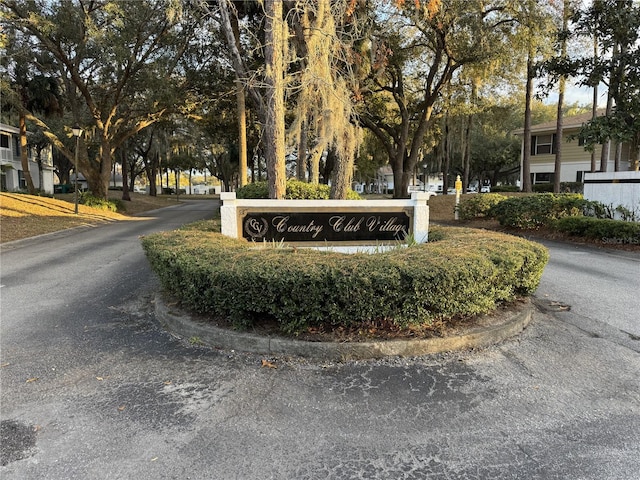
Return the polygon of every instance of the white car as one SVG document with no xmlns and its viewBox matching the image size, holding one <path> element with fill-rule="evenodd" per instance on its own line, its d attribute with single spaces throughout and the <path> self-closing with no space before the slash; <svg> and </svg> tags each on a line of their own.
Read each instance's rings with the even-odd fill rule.
<svg viewBox="0 0 640 480">
<path fill-rule="evenodd" d="M 483 193 L 489 193 L 491 192 L 491 188 L 490 185 L 484 185 L 486 186 L 482 186 L 480 192 Z"/>
</svg>

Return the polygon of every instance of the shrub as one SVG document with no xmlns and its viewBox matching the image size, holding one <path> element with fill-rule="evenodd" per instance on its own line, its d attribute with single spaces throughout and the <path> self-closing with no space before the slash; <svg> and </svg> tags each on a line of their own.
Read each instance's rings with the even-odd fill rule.
<svg viewBox="0 0 640 480">
<path fill-rule="evenodd" d="M 554 222 L 554 228 L 559 231 L 573 235 L 598 240 L 607 243 L 619 243 L 640 245 L 640 223 L 628 222 L 620 220 L 604 219 L 591 217 L 577 216 L 575 217 L 567 217 L 559 219 Z"/>
<path fill-rule="evenodd" d="M 290 199 L 311 199 L 315 200 L 322 199 L 329 199 L 330 193 L 330 186 L 322 184 L 312 184 L 293 179 L 288 179 L 286 186 L 285 198 Z M 238 189 L 236 193 L 237 198 L 254 199 L 269 199 L 268 182 L 262 181 L 248 184 Z M 357 192 L 350 190 L 347 195 L 348 200 L 361 199 Z"/>
<path fill-rule="evenodd" d="M 583 194 L 584 190 L 584 183 L 580 182 L 561 182 L 560 187 L 560 191 L 563 193 L 574 193 Z"/>
<path fill-rule="evenodd" d="M 87 192 L 84 192 L 80 194 L 78 201 L 81 204 L 94 208 L 109 211 L 116 212 L 120 211 L 121 212 L 126 210 L 121 200 L 115 199 L 111 199 L 107 200 L 100 198 L 94 196 Z"/>
<path fill-rule="evenodd" d="M 554 187 L 553 183 L 545 183 L 541 184 L 536 184 L 532 185 L 532 191 L 535 193 L 552 193 Z"/>
<path fill-rule="evenodd" d="M 609 205 L 605 205 L 600 202 L 596 201 L 586 201 L 585 205 L 583 209 L 583 213 L 585 216 L 599 218 L 605 218 L 612 219 L 614 215 L 614 209 Z"/>
<path fill-rule="evenodd" d="M 486 194 L 469 196 L 465 196 L 460 202 L 458 206 L 459 217 L 463 220 L 467 220 L 479 217 L 484 217 L 488 216 L 491 208 L 508 197 L 494 193 L 488 193 Z"/>
<path fill-rule="evenodd" d="M 499 185 L 495 186 L 491 186 L 491 190 L 493 193 L 508 192 L 519 192 L 520 188 L 514 185 Z"/>
<path fill-rule="evenodd" d="M 521 229 L 533 229 L 549 225 L 554 219 L 581 214 L 588 203 L 578 194 L 546 194 L 531 195 L 518 197 L 510 197 L 493 206 L 487 214 L 498 219 L 501 225 Z"/>
<path fill-rule="evenodd" d="M 185 307 L 202 314 L 230 319 L 236 327 L 247 327 L 266 319 L 276 319 L 282 332 L 294 334 L 313 326 L 357 326 L 366 321 L 384 319 L 399 326 L 429 322 L 490 312 L 499 304 L 533 292 L 539 283 L 548 255 L 544 247 L 520 238 L 492 232 L 455 228 L 438 228 L 440 241 L 372 254 L 346 254 L 308 249 L 277 248 L 259 249 L 243 240 L 195 230 L 184 230 L 154 234 L 143 238 L 142 244 L 151 265 L 166 290 L 179 298 Z"/>
<path fill-rule="evenodd" d="M 584 190 L 584 184 L 581 182 L 560 182 L 560 193 L 577 193 L 582 194 Z M 536 184 L 532 186 L 532 190 L 536 193 L 553 193 L 554 189 L 554 183 L 544 183 L 542 184 Z"/>
</svg>

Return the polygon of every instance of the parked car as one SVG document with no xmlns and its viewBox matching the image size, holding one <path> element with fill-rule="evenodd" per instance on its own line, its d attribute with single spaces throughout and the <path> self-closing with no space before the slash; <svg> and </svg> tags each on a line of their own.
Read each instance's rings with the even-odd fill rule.
<svg viewBox="0 0 640 480">
<path fill-rule="evenodd" d="M 482 185 L 480 192 L 483 193 L 489 193 L 491 192 L 491 188 L 490 185 L 484 185 L 483 187 Z"/>
</svg>

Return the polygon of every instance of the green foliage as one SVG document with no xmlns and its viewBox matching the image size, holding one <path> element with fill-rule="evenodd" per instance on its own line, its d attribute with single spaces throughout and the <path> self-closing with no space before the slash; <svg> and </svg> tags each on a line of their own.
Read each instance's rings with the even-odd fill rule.
<svg viewBox="0 0 640 480">
<path fill-rule="evenodd" d="M 439 227 L 440 241 L 372 254 L 346 254 L 308 249 L 256 249 L 246 242 L 214 233 L 185 230 L 154 234 L 144 238 L 142 244 L 151 265 L 166 290 L 178 297 L 187 308 L 207 316 L 228 318 L 239 328 L 246 328 L 265 319 L 275 319 L 284 333 L 295 334 L 313 326 L 356 326 L 368 320 L 387 319 L 400 327 L 490 312 L 499 304 L 534 292 L 549 256 L 544 247 L 517 237 L 477 230 Z"/>
<path fill-rule="evenodd" d="M 322 184 L 312 184 L 293 179 L 287 180 L 285 199 L 307 199 L 314 200 L 330 198 L 330 186 Z M 268 182 L 262 181 L 248 184 L 238 189 L 236 193 L 237 198 L 250 199 L 269 199 Z M 347 199 L 352 200 L 357 200 L 361 198 L 355 191 L 349 190 L 347 195 Z"/>
<path fill-rule="evenodd" d="M 580 182 L 561 182 L 560 187 L 560 191 L 563 193 L 574 193 L 583 194 L 584 190 L 584 183 Z"/>
<path fill-rule="evenodd" d="M 107 211 L 118 212 L 122 212 L 127 211 L 122 201 L 117 199 L 111 199 L 107 200 L 100 198 L 94 196 L 87 192 L 84 192 L 79 195 L 78 203 L 94 208 Z"/>
<path fill-rule="evenodd" d="M 577 11 L 574 20 L 575 34 L 591 40 L 594 32 L 598 32 L 598 43 L 601 51 L 597 58 L 593 58 L 590 54 L 564 65 L 563 73 L 582 78 L 581 83 L 586 86 L 597 85 L 602 82 L 609 85 L 609 93 L 614 101 L 615 109 L 607 115 L 595 118 L 583 125 L 579 135 L 585 143 L 585 147 L 592 150 L 598 144 L 602 144 L 609 139 L 615 142 L 636 142 L 640 135 L 640 124 L 637 120 L 640 114 L 640 100 L 638 93 L 640 86 L 640 64 L 637 60 L 640 56 L 640 4 L 633 0 L 602 0 L 586 3 Z"/>
<path fill-rule="evenodd" d="M 497 204 L 490 210 L 489 215 L 499 220 L 501 225 L 521 229 L 536 229 L 542 226 L 549 226 L 556 219 L 568 216 L 581 215 L 588 202 L 583 199 L 582 195 L 576 194 L 558 194 L 545 193 L 541 194 L 515 197 L 510 197 Z"/>
<path fill-rule="evenodd" d="M 554 222 L 554 226 L 556 230 L 573 235 L 598 240 L 607 243 L 619 243 L 640 245 L 640 223 L 590 217 L 567 217 L 559 219 Z"/>
<path fill-rule="evenodd" d="M 633 210 L 621 205 L 614 207 L 611 204 L 607 205 L 597 201 L 587 201 L 584 210 L 584 216 L 593 217 L 603 219 L 613 219 L 617 217 L 621 220 L 628 222 L 634 222 L 639 220 L 640 214 L 637 209 Z"/>
<path fill-rule="evenodd" d="M 474 218 L 488 216 L 490 209 L 508 197 L 495 193 L 488 193 L 486 194 L 466 195 L 460 202 L 458 209 L 460 219 L 467 220 Z"/>
<path fill-rule="evenodd" d="M 561 182 L 560 187 L 560 193 L 576 193 L 583 194 L 584 184 L 580 182 Z M 546 183 L 542 184 L 536 184 L 532 186 L 532 190 L 536 193 L 552 193 L 554 189 L 553 183 Z"/>
<path fill-rule="evenodd" d="M 236 197 L 240 199 L 268 199 L 269 197 L 268 185 L 266 181 L 259 181 L 257 182 L 249 183 L 241 187 L 236 190 Z"/>
<path fill-rule="evenodd" d="M 520 190 L 518 186 L 513 185 L 498 185 L 496 186 L 492 186 L 491 189 L 492 193 L 517 192 L 521 191 Z"/>
<path fill-rule="evenodd" d="M 532 191 L 535 193 L 553 193 L 554 186 L 553 183 L 545 183 L 541 184 L 536 184 L 532 185 Z"/>
<path fill-rule="evenodd" d="M 629 222 L 635 222 L 640 221 L 640 215 L 636 210 L 632 210 L 622 205 L 615 206 L 615 212 L 620 216 L 621 220 Z"/>
<path fill-rule="evenodd" d="M 600 202 L 596 201 L 588 201 L 585 205 L 583 212 L 584 215 L 590 217 L 606 219 L 613 219 L 615 210 L 611 205 L 605 205 Z"/>
</svg>

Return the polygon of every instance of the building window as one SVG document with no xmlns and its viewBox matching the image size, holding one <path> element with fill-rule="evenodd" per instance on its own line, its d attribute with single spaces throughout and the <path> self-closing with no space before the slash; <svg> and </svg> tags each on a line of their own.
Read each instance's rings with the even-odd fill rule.
<svg viewBox="0 0 640 480">
<path fill-rule="evenodd" d="M 547 135 L 540 135 L 532 136 L 531 149 L 531 155 L 536 155 L 551 154 L 555 153 L 555 142 L 556 134 L 549 134 Z"/>
<path fill-rule="evenodd" d="M 24 172 L 22 170 L 18 170 L 18 181 L 19 189 L 25 190 L 27 187 L 27 185 L 26 180 L 24 176 Z"/>
<path fill-rule="evenodd" d="M 554 182 L 554 173 L 550 172 L 548 173 L 544 172 L 542 173 L 531 173 L 532 184 L 535 184 L 550 183 Z"/>
<path fill-rule="evenodd" d="M 3 148 L 9 148 L 9 136 L 4 134 L 0 134 L 0 147 Z"/>
<path fill-rule="evenodd" d="M 584 181 L 584 176 L 585 172 L 583 171 L 577 171 L 576 174 L 576 182 L 581 183 L 585 182 Z"/>
</svg>

